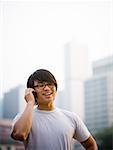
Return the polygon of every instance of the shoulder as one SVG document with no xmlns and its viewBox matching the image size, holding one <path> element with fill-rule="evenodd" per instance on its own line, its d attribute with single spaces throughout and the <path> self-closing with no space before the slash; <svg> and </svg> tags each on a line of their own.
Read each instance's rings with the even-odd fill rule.
<svg viewBox="0 0 113 150">
<path fill-rule="evenodd" d="M 74 112 L 63 109 L 59 109 L 65 116 L 75 124 L 77 125 L 77 122 L 78 124 L 81 120 L 82 121 L 78 115 Z"/>
<path fill-rule="evenodd" d="M 77 127 L 81 127 L 79 126 L 84 127 L 84 125 L 85 125 L 83 120 L 79 117 L 79 115 L 74 112 L 63 109 L 60 109 L 60 110 L 72 123 Z"/>
<path fill-rule="evenodd" d="M 70 111 L 63 109 L 59 109 L 62 113 L 68 117 L 75 119 L 79 117 L 75 112 Z"/>
</svg>

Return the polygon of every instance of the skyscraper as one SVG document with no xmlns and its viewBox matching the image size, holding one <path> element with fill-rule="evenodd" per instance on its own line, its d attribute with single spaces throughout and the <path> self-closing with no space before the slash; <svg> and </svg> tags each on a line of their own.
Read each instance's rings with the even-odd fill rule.
<svg viewBox="0 0 113 150">
<path fill-rule="evenodd" d="M 94 133 L 100 131 L 100 130 L 110 126 L 113 125 L 113 56 L 111 56 L 97 61 L 93 63 L 93 77 L 85 81 L 85 120 L 86 124 L 92 133 Z"/>
<path fill-rule="evenodd" d="M 85 78 L 89 76 L 88 60 L 88 49 L 86 45 L 79 44 L 72 40 L 71 42 L 66 44 L 64 50 L 65 50 L 64 53 L 65 59 L 64 57 L 65 63 L 64 61 L 65 69 L 65 87 L 64 96 L 65 94 L 64 103 L 64 108 L 68 109 L 75 112 L 83 119 L 84 117 L 84 97 L 83 93 L 84 94 L 83 90 L 84 90 L 83 86 L 83 82 Z"/>
<path fill-rule="evenodd" d="M 2 118 L 2 112 L 3 114 L 2 109 L 3 109 L 2 106 L 2 99 L 0 99 L 0 118 Z"/>
<path fill-rule="evenodd" d="M 21 86 L 18 86 L 12 89 L 11 90 L 4 94 L 3 103 L 3 118 L 9 119 L 13 119 L 17 113 L 22 112 L 25 106 L 24 93 L 23 94 L 24 90 L 24 86 L 20 85 Z"/>
</svg>

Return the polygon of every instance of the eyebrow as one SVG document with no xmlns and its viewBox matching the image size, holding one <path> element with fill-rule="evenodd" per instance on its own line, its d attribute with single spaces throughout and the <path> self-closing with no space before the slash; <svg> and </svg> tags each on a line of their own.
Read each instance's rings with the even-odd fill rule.
<svg viewBox="0 0 113 150">
<path fill-rule="evenodd" d="M 43 82 L 39 81 L 41 82 L 36 82 L 38 83 L 32 87 L 34 87 L 38 86 L 38 84 L 42 84 L 47 82 Z"/>
<path fill-rule="evenodd" d="M 38 84 L 36 85 L 34 85 L 33 88 L 38 86 Z"/>
</svg>

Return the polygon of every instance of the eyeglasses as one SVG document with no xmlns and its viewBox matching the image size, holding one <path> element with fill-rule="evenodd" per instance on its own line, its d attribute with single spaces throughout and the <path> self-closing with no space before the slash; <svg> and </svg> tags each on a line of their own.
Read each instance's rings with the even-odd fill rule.
<svg viewBox="0 0 113 150">
<path fill-rule="evenodd" d="M 50 88 L 54 88 L 55 85 L 52 83 L 43 82 L 41 83 L 37 83 L 39 84 L 32 86 L 35 88 L 37 88 L 41 90 L 45 88 L 47 86 Z"/>
</svg>

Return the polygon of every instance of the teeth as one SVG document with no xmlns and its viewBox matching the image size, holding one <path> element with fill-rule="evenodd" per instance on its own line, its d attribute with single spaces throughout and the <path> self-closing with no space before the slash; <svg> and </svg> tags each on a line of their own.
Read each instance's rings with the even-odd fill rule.
<svg viewBox="0 0 113 150">
<path fill-rule="evenodd" d="M 46 93 L 48 94 L 43 94 L 46 96 L 51 95 L 51 93 Z"/>
</svg>

